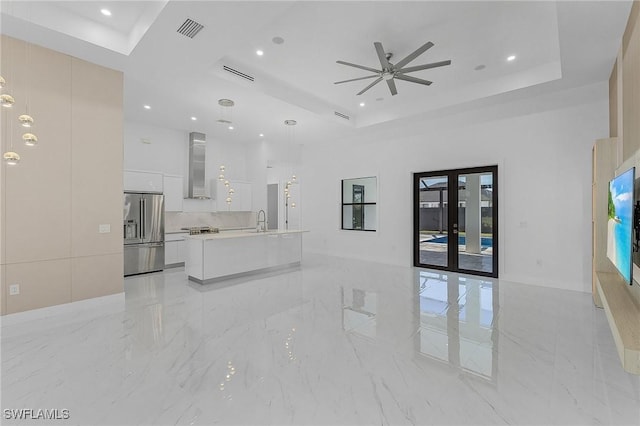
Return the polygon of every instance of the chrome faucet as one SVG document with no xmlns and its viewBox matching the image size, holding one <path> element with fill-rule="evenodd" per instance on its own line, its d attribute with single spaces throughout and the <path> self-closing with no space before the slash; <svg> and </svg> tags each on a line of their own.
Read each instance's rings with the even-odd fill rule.
<svg viewBox="0 0 640 426">
<path fill-rule="evenodd" d="M 257 222 L 256 224 L 258 233 L 259 232 L 266 232 L 267 228 L 266 214 L 264 210 L 260 210 L 257 214 Z M 260 220 L 260 215 L 262 212 L 262 220 Z"/>
</svg>

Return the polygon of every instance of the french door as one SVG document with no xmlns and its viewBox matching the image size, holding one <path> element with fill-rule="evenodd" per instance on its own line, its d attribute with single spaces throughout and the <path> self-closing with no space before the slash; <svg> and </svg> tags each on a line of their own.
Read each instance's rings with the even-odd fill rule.
<svg viewBox="0 0 640 426">
<path fill-rule="evenodd" d="M 429 172 L 414 173 L 414 266 L 430 268 L 498 278 L 498 166 L 479 167 Z"/>
</svg>

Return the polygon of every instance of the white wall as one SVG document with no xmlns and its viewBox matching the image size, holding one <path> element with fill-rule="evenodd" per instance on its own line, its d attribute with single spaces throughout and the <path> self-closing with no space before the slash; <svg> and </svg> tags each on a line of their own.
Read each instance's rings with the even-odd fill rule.
<svg viewBox="0 0 640 426">
<path fill-rule="evenodd" d="M 304 147 L 302 172 L 305 185 L 305 198 L 302 206 L 305 228 L 312 231 L 304 237 L 304 246 L 308 251 L 402 265 L 412 265 L 412 173 L 426 171 L 497 164 L 499 168 L 499 278 L 528 283 L 582 291 L 591 291 L 591 213 L 591 149 L 595 139 L 608 136 L 608 86 L 603 83 L 444 117 L 401 122 L 392 127 L 373 128 L 356 139 L 335 141 L 331 144 Z M 340 231 L 340 184 L 342 179 L 378 175 L 378 232 Z"/>
<path fill-rule="evenodd" d="M 124 169 L 151 171 L 184 176 L 184 194 L 187 195 L 189 132 L 151 126 L 138 123 L 126 122 L 124 133 Z M 251 165 L 252 172 L 248 173 L 247 146 L 243 144 L 235 144 L 215 139 L 207 135 L 206 166 L 206 180 L 207 188 L 211 188 L 211 181 L 216 179 L 220 173 L 219 168 L 223 163 L 226 168 L 225 175 L 226 179 L 247 182 L 252 182 L 257 176 L 254 172 L 256 159 Z M 184 200 L 184 211 L 216 211 L 216 203 L 212 200 Z M 264 203 L 266 207 L 266 189 L 265 187 Z M 143 138 L 151 143 L 143 143 Z M 258 189 L 258 197 L 262 196 Z M 214 189 L 210 194 L 216 193 Z M 259 205 L 254 203 L 254 208 Z"/>
</svg>

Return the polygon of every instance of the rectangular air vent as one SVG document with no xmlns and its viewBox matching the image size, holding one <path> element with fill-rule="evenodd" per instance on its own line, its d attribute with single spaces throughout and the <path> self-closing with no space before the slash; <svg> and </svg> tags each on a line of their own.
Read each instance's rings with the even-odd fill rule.
<svg viewBox="0 0 640 426">
<path fill-rule="evenodd" d="M 334 114 L 339 117 L 348 120 L 350 120 L 350 117 L 348 115 L 335 111 L 334 110 Z"/>
<path fill-rule="evenodd" d="M 241 72 L 225 65 L 223 67 L 224 71 L 226 71 L 245 79 L 254 82 L 255 78 L 247 74 Z"/>
<path fill-rule="evenodd" d="M 177 31 L 179 33 L 193 39 L 204 27 L 204 26 L 197 22 L 190 19 L 186 19 L 184 23 L 181 25 Z"/>
</svg>

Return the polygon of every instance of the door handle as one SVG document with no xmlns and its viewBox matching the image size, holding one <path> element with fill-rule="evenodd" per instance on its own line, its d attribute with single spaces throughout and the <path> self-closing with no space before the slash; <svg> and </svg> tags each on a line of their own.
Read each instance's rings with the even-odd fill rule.
<svg viewBox="0 0 640 426">
<path fill-rule="evenodd" d="M 146 207 L 145 200 L 141 198 L 140 202 L 141 222 L 141 238 L 144 239 L 146 238 Z"/>
</svg>

